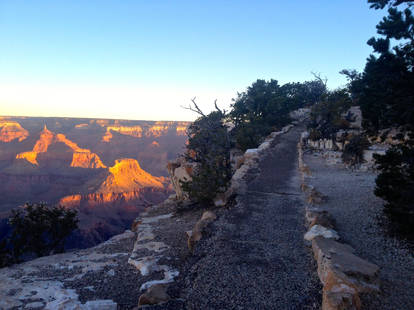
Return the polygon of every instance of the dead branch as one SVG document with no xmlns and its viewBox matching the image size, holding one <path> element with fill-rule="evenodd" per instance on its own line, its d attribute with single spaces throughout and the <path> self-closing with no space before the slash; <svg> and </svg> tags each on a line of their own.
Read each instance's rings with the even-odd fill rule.
<svg viewBox="0 0 414 310">
<path fill-rule="evenodd" d="M 195 100 L 197 98 L 195 97 L 192 99 L 191 100 L 194 105 L 194 108 L 193 108 L 190 103 L 188 107 L 182 106 L 181 107 L 183 108 L 191 111 L 201 115 L 201 116 L 206 117 L 206 116 L 198 106 Z"/>
<path fill-rule="evenodd" d="M 327 85 L 327 81 L 328 81 L 327 77 L 323 78 L 321 78 L 321 74 L 320 73 L 316 73 L 312 71 L 311 73 L 314 77 L 314 78 L 320 82 L 326 87 Z"/>
</svg>

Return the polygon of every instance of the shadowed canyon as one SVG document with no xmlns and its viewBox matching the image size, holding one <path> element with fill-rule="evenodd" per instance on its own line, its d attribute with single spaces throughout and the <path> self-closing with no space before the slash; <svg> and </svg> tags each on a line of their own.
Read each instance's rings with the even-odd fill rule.
<svg viewBox="0 0 414 310">
<path fill-rule="evenodd" d="M 166 168 L 167 161 L 175 158 L 182 150 L 186 141 L 187 122 L 110 120 L 103 119 L 47 118 L 25 117 L 0 117 L 0 203 L 1 235 L 5 234 L 6 222 L 11 210 L 28 202 L 36 203 L 41 201 L 78 210 L 79 228 L 68 240 L 68 247 L 88 247 L 103 241 L 129 227 L 138 214 L 147 206 L 163 201 L 172 191 Z"/>
</svg>

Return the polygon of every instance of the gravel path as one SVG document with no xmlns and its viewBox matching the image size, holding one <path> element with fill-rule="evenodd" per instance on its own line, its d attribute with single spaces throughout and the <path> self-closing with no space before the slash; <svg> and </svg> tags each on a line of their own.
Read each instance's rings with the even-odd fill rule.
<svg viewBox="0 0 414 310">
<path fill-rule="evenodd" d="M 344 242 L 348 243 L 355 248 L 358 255 L 363 258 L 378 265 L 381 269 L 380 273 L 381 283 L 381 293 L 377 296 L 363 296 L 362 300 L 364 309 L 403 310 L 414 309 L 414 260 L 413 253 L 408 244 L 400 240 L 391 237 L 385 233 L 379 222 L 382 214 L 383 201 L 373 194 L 376 174 L 369 172 L 353 172 L 343 168 L 339 165 L 327 165 L 326 161 L 317 154 L 305 155 L 304 160 L 310 167 L 312 174 L 311 184 L 315 186 L 319 191 L 328 196 L 328 202 L 324 205 L 337 221 L 337 229 Z"/>
<path fill-rule="evenodd" d="M 321 298 L 319 281 L 315 272 L 316 268 L 310 250 L 304 244 L 303 237 L 305 230 L 303 219 L 304 207 L 299 190 L 299 180 L 297 170 L 297 154 L 296 145 L 302 128 L 295 127 L 287 134 L 280 137 L 269 150 L 267 154 L 260 162 L 260 174 L 248 183 L 248 193 L 238 197 L 236 207 L 218 212 L 220 217 L 211 227 L 209 237 L 203 239 L 197 247 L 185 279 L 185 298 L 189 309 L 319 309 Z"/>
</svg>

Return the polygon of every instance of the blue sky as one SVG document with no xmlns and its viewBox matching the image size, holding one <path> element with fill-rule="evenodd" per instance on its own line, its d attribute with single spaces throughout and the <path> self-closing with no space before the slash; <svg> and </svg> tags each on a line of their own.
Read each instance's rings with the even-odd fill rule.
<svg viewBox="0 0 414 310">
<path fill-rule="evenodd" d="M 191 120 L 196 116 L 180 108 L 196 95 L 205 110 L 211 109 L 213 100 L 217 97 L 221 106 L 228 106 L 232 98 L 258 78 L 277 79 L 282 83 L 312 79 L 311 72 L 319 72 L 328 78 L 328 87 L 335 88 L 346 82 L 338 73 L 343 68 L 362 69 L 371 49 L 365 43 L 375 33 L 375 27 L 384 12 L 369 9 L 365 0 L 217 1 L 142 1 L 138 0 L 106 1 L 40 1 L 0 0 L 0 115 L 20 115 L 149 119 Z"/>
</svg>

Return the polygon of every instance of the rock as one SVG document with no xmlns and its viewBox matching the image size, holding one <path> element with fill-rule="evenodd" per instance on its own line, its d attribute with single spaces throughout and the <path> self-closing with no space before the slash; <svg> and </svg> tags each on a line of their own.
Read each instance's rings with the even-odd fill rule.
<svg viewBox="0 0 414 310">
<path fill-rule="evenodd" d="M 181 181 L 191 181 L 193 173 L 197 166 L 196 163 L 191 163 L 187 162 L 184 158 L 180 157 L 174 161 L 167 163 L 167 167 L 173 187 L 176 193 L 177 200 L 183 200 L 188 199 L 188 195 L 184 192 L 181 185 Z"/>
<path fill-rule="evenodd" d="M 374 145 L 370 147 L 369 146 L 368 150 L 364 150 L 363 153 L 363 159 L 364 161 L 372 164 L 375 160 L 374 159 L 374 154 L 383 155 L 385 154 L 388 148 L 389 147 L 383 146 L 378 146 Z"/>
<path fill-rule="evenodd" d="M 205 211 L 202 215 L 200 222 L 201 221 L 206 221 L 210 222 L 215 220 L 217 218 L 215 214 L 211 211 Z"/>
<path fill-rule="evenodd" d="M 167 293 L 167 289 L 165 285 L 157 284 L 152 286 L 151 286 L 146 292 L 139 297 L 138 307 L 144 305 L 153 305 L 162 303 L 167 302 L 170 298 L 170 297 Z"/>
<path fill-rule="evenodd" d="M 261 152 L 266 150 L 270 148 L 271 145 L 270 142 L 266 141 L 262 143 L 258 148 L 259 151 Z"/>
<path fill-rule="evenodd" d="M 227 201 L 226 196 L 226 194 L 224 193 L 219 193 L 219 195 L 218 193 L 213 201 L 215 206 L 217 207 L 221 207 L 225 206 Z"/>
<path fill-rule="evenodd" d="M 244 156 L 244 160 L 245 162 L 253 160 L 257 160 L 259 156 L 259 149 L 257 148 L 253 149 L 247 149 L 245 152 Z"/>
<path fill-rule="evenodd" d="M 269 136 L 269 138 L 273 139 L 272 140 L 276 138 L 278 136 L 284 133 L 282 131 L 278 131 L 276 132 L 272 132 Z"/>
<path fill-rule="evenodd" d="M 237 149 L 231 149 L 230 152 L 230 161 L 231 167 L 233 172 L 240 168 L 241 166 L 244 162 L 244 154 L 241 150 Z"/>
<path fill-rule="evenodd" d="M 240 194 L 238 195 L 244 194 L 247 189 L 246 184 L 244 178 L 251 166 L 250 164 L 245 163 L 234 173 L 230 182 L 230 186 L 226 193 L 226 195 L 227 199 L 233 195 L 236 194 Z"/>
<path fill-rule="evenodd" d="M 304 239 L 308 241 L 312 241 L 315 238 L 321 236 L 325 238 L 333 239 L 338 240 L 339 236 L 335 230 L 329 229 L 323 226 L 319 225 L 315 225 L 310 228 L 310 230 L 304 235 Z"/>
<path fill-rule="evenodd" d="M 287 133 L 290 129 L 294 127 L 291 123 L 290 125 L 288 125 L 282 128 L 281 130 L 283 133 Z"/>
<path fill-rule="evenodd" d="M 306 211 L 306 219 L 308 223 L 308 227 L 310 228 L 316 225 L 318 225 L 333 229 L 334 227 L 335 222 L 331 215 L 325 210 L 318 210 L 312 209 Z"/>
<path fill-rule="evenodd" d="M 110 276 L 115 276 L 115 272 L 114 269 L 111 269 L 106 273 Z"/>
<path fill-rule="evenodd" d="M 379 278 L 378 280 L 379 267 L 355 255 L 353 248 L 348 245 L 342 244 L 331 239 L 320 237 L 315 237 L 312 241 L 312 247 L 318 266 L 318 274 L 322 283 L 326 284 L 330 281 L 340 283 L 344 282 L 347 286 L 354 287 L 359 292 L 366 292 L 379 291 Z M 330 279 L 335 276 L 335 281 Z"/>
<path fill-rule="evenodd" d="M 134 220 L 131 226 L 131 230 L 134 232 L 136 232 L 138 228 L 139 225 L 142 224 L 142 220 L 141 222 L 140 218 L 138 218 Z"/>
<path fill-rule="evenodd" d="M 189 237 L 187 242 L 189 250 L 193 252 L 195 244 L 200 240 L 201 240 L 203 231 L 207 226 L 210 223 L 216 219 L 216 215 L 212 212 L 211 211 L 208 211 L 204 212 L 201 218 L 195 225 L 192 231 L 192 233 Z"/>
<path fill-rule="evenodd" d="M 301 137 L 300 138 L 301 142 L 302 142 L 306 141 L 309 137 L 309 135 L 310 135 L 308 131 L 305 131 L 301 133 Z"/>
<path fill-rule="evenodd" d="M 311 172 L 309 168 L 306 164 L 302 164 L 301 168 L 300 166 L 300 171 L 304 173 L 305 175 L 310 176 L 311 174 Z"/>
<path fill-rule="evenodd" d="M 313 189 L 313 187 L 309 185 L 308 185 L 305 183 L 301 183 L 301 186 L 300 187 L 302 192 L 307 192 Z"/>
<path fill-rule="evenodd" d="M 318 192 L 314 187 L 310 192 L 308 196 L 308 200 L 307 200 L 309 204 L 320 204 L 326 201 L 326 196 L 319 192 Z"/>
<path fill-rule="evenodd" d="M 361 302 L 357 291 L 354 287 L 347 284 L 341 279 L 332 275 L 328 277 L 328 278 L 324 286 L 323 291 L 322 310 L 359 310 L 361 307 Z"/>
<path fill-rule="evenodd" d="M 128 263 L 132 265 L 139 270 L 142 276 L 146 276 L 150 274 L 154 271 L 158 271 L 158 267 L 157 263 L 160 258 L 160 256 L 156 256 L 136 257 L 132 255 L 131 256 L 128 260 Z"/>
</svg>

